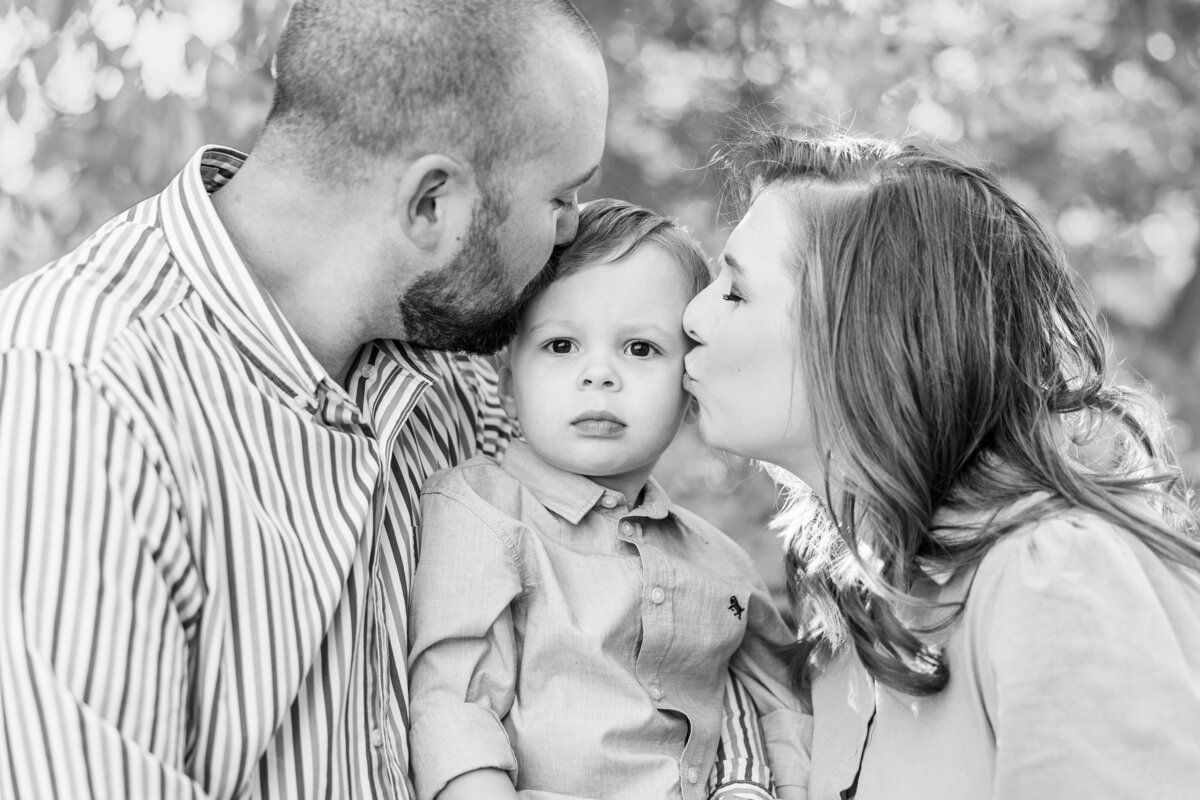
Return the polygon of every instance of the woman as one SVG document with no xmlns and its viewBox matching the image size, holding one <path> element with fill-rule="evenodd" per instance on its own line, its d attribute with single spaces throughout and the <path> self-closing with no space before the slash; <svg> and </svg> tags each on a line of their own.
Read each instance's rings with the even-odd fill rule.
<svg viewBox="0 0 1200 800">
<path fill-rule="evenodd" d="M 686 382 L 698 400 L 700 433 L 713 446 L 777 465 L 793 475 L 789 504 L 777 522 L 789 535 L 790 590 L 800 631 L 794 676 L 813 704 L 811 798 L 1103 798 L 1196 796 L 1200 786 L 1200 551 L 1195 540 L 1197 520 L 1161 440 L 1161 414 L 1152 402 L 1108 382 L 1105 348 L 1076 277 L 1048 233 L 989 174 L 919 146 L 840 138 L 805 140 L 769 134 L 739 147 L 731 161 L 745 215 L 729 239 L 717 280 L 688 306 L 683 324 L 698 344 L 688 357 Z"/>
</svg>

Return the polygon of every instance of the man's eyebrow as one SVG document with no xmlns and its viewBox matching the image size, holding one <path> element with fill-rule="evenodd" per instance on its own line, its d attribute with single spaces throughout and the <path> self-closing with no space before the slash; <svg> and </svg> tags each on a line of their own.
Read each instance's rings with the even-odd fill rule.
<svg viewBox="0 0 1200 800">
<path fill-rule="evenodd" d="M 560 191 L 565 191 L 569 189 L 581 187 L 594 177 L 600 168 L 600 164 L 598 163 L 574 180 L 563 184 Z"/>
</svg>

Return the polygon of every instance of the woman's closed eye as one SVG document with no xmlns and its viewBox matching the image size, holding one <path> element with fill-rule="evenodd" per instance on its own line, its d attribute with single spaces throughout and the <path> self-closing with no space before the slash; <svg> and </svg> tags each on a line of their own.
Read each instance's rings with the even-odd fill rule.
<svg viewBox="0 0 1200 800">
<path fill-rule="evenodd" d="M 733 275 L 730 270 L 722 270 L 722 274 L 718 276 L 717 281 L 728 280 L 728 289 L 720 295 L 722 300 L 734 303 L 740 303 L 745 301 L 745 298 Z"/>
</svg>

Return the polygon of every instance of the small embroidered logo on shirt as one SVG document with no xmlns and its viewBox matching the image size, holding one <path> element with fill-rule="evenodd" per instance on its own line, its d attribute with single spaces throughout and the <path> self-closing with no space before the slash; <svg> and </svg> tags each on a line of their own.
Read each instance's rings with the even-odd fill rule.
<svg viewBox="0 0 1200 800">
<path fill-rule="evenodd" d="M 741 619 L 744 611 L 744 609 L 740 604 L 736 596 L 731 596 L 728 608 L 731 612 L 733 612 L 738 619 Z"/>
</svg>

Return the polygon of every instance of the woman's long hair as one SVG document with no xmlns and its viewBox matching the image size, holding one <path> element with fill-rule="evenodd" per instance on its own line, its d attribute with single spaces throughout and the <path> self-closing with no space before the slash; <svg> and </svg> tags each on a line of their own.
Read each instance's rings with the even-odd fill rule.
<svg viewBox="0 0 1200 800">
<path fill-rule="evenodd" d="M 800 685 L 845 641 L 851 641 L 867 670 L 881 682 L 910 694 L 933 694 L 943 688 L 949 675 L 943 654 L 896 614 L 921 569 L 952 573 L 975 566 L 999 538 L 1034 519 L 1067 508 L 1088 510 L 1126 529 L 1163 558 L 1200 570 L 1195 511 L 1164 439 L 1165 419 L 1157 403 L 1135 390 L 1114 385 L 1106 374 L 1106 346 L 1079 280 L 1052 236 L 987 173 L 918 143 L 892 143 L 837 136 L 807 139 L 774 132 L 748 138 L 727 155 L 742 210 L 763 190 L 778 190 L 793 203 L 795 226 L 780 237 L 794 243 L 798 367 L 807 385 L 817 451 L 825 454 L 827 481 L 815 497 L 796 485 L 777 524 L 789 530 L 789 587 L 801 632 L 795 663 Z M 934 517 L 940 509 L 993 512 L 1030 496 L 1045 498 L 1012 515 L 964 530 L 937 530 Z M 954 621 L 962 605 L 943 614 L 939 627 Z"/>
</svg>

